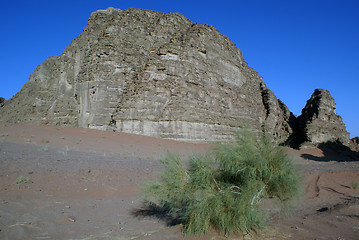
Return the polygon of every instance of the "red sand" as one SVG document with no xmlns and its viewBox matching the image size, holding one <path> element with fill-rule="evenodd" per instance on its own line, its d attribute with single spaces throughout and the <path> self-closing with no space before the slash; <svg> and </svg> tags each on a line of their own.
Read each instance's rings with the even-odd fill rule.
<svg viewBox="0 0 359 240">
<path fill-rule="evenodd" d="M 35 126 L 0 123 L 0 239 L 182 239 L 225 239 L 221 235 L 214 233 L 199 237 L 182 237 L 181 225 L 168 226 L 169 219 L 162 215 L 144 214 L 139 188 L 143 182 L 155 179 L 156 174 L 160 169 L 158 158 L 168 151 L 175 152 L 185 157 L 195 153 L 202 153 L 210 148 L 210 144 L 194 144 L 129 134 L 83 129 L 43 126 Z M 245 239 L 359 239 L 359 189 L 349 188 L 353 182 L 359 183 L 359 161 L 337 162 L 339 160 L 350 160 L 348 156 L 330 155 L 318 149 L 304 150 L 300 151 L 288 149 L 304 176 L 303 197 L 296 202 L 296 209 L 290 217 L 273 216 L 273 221 L 268 228 L 257 234 L 246 235 Z M 16 183 L 20 176 L 29 177 L 29 182 Z M 233 240 L 238 237 L 230 236 Z"/>
</svg>

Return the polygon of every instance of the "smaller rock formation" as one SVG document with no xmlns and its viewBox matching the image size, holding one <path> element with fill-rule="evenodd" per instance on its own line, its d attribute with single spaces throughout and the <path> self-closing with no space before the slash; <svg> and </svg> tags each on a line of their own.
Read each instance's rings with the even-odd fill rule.
<svg viewBox="0 0 359 240">
<path fill-rule="evenodd" d="M 342 144 L 349 147 L 349 134 L 346 130 L 345 124 L 343 123 L 342 119 L 336 112 L 336 105 L 334 100 L 329 91 L 321 89 L 316 89 L 309 100 L 307 102 L 306 106 L 303 108 L 302 113 L 297 119 L 297 137 L 302 147 L 313 146 L 317 146 L 320 144 L 330 142 Z"/>
</svg>

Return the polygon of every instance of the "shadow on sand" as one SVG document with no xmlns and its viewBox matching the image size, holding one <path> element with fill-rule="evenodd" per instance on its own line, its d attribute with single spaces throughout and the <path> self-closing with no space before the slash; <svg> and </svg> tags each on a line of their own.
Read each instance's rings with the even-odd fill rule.
<svg viewBox="0 0 359 240">
<path fill-rule="evenodd" d="M 157 205 L 153 204 L 144 204 L 144 208 L 134 210 L 132 213 L 135 217 L 140 217 L 138 218 L 145 217 L 154 217 L 160 220 L 165 222 L 167 226 L 174 226 L 182 223 L 181 217 L 178 215 L 177 217 L 175 214 L 171 213 L 169 208 L 167 207 L 161 207 Z"/>
<path fill-rule="evenodd" d="M 309 154 L 302 154 L 301 157 L 305 159 L 324 162 L 334 161 L 341 162 L 348 162 L 359 161 L 359 152 L 353 151 L 348 147 L 339 142 L 327 142 L 325 143 L 319 144 L 318 148 L 322 150 L 324 156 L 320 157 Z"/>
</svg>

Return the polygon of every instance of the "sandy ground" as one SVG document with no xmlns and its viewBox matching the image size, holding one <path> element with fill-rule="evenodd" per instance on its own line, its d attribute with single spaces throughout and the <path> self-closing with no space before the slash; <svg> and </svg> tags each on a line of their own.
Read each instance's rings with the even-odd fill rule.
<svg viewBox="0 0 359 240">
<path fill-rule="evenodd" d="M 180 224 L 174 224 L 169 217 L 159 212 L 145 211 L 139 189 L 144 182 L 155 179 L 160 167 L 158 159 L 168 151 L 175 152 L 184 158 L 194 153 L 202 153 L 212 147 L 208 144 L 187 143 L 121 133 L 123 134 L 85 129 L 5 124 L 0 121 L 0 239 L 189 239 L 225 239 L 222 235 L 215 233 L 199 237 L 183 237 Z M 355 189 L 350 187 L 352 183 L 359 183 L 359 157 L 357 153 L 345 154 L 315 149 L 298 151 L 287 149 L 294 159 L 303 176 L 303 196 L 296 202 L 293 214 L 285 217 L 273 215 L 272 223 L 265 229 L 257 234 L 246 235 L 244 239 L 359 239 L 359 187 Z M 230 236 L 230 239 L 242 239 L 237 236 Z"/>
</svg>

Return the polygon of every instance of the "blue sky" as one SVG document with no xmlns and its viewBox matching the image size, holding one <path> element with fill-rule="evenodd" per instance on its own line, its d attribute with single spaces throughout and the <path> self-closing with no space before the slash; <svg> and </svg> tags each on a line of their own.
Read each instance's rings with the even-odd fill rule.
<svg viewBox="0 0 359 240">
<path fill-rule="evenodd" d="M 18 92 L 36 67 L 50 56 L 60 55 L 69 43 L 80 34 L 86 25 L 91 12 L 109 7 L 124 9 L 134 7 L 164 12 L 180 12 L 192 21 L 215 26 L 223 34 L 229 37 L 242 52 L 247 63 L 260 74 L 269 88 L 285 103 L 294 114 L 299 115 L 316 87 L 329 90 L 337 103 L 337 113 L 342 116 L 351 137 L 359 136 L 358 110 L 359 72 L 359 0 L 239 0 L 235 1 L 189 0 L 176 1 L 138 0 L 61 0 L 49 0 L 17 1 L 2 1 L 0 12 L 0 28 L 2 32 L 0 39 L 0 96 L 8 99 Z"/>
</svg>

